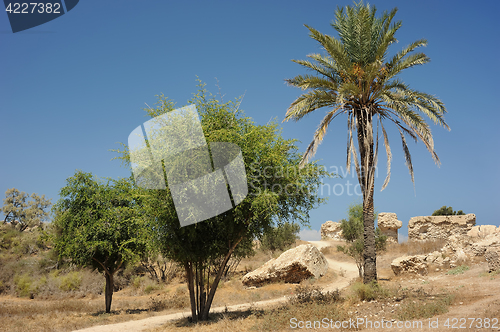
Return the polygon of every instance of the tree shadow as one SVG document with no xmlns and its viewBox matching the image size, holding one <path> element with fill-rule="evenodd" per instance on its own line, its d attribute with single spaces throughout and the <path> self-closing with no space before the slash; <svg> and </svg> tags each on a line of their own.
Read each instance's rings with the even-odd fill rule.
<svg viewBox="0 0 500 332">
<path fill-rule="evenodd" d="M 252 315 L 261 316 L 264 314 L 264 310 L 258 309 L 251 309 L 243 310 L 229 311 L 225 310 L 227 311 L 214 313 L 209 314 L 209 317 L 207 321 L 200 321 L 197 323 L 193 323 L 191 317 L 188 317 L 176 320 L 173 324 L 177 327 L 192 327 L 196 325 L 209 325 L 216 324 L 223 320 L 229 320 L 231 321 L 239 319 L 245 319 Z"/>
</svg>

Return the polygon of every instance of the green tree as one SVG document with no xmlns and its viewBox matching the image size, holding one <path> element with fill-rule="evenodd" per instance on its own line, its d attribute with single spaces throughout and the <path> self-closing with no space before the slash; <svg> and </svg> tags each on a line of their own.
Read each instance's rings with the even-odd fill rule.
<svg viewBox="0 0 500 332">
<path fill-rule="evenodd" d="M 465 213 L 461 210 L 457 211 L 453 211 L 453 208 L 451 207 L 443 206 L 439 209 L 434 211 L 432 215 L 433 216 L 439 216 L 458 215 L 465 215 Z"/>
<path fill-rule="evenodd" d="M 273 253 L 278 250 L 285 250 L 293 245 L 299 237 L 298 238 L 298 234 L 300 230 L 300 224 L 286 222 L 286 223 L 275 226 L 273 226 L 268 230 L 264 233 L 261 239 L 261 249 L 270 251 Z"/>
<path fill-rule="evenodd" d="M 363 204 L 354 204 L 349 206 L 348 213 L 348 219 L 342 219 L 341 222 L 340 227 L 342 231 L 342 236 L 349 244 L 342 246 L 341 245 L 337 246 L 338 251 L 341 251 L 354 258 L 357 266 L 360 278 L 363 278 L 364 270 L 364 260 L 363 256 L 364 246 L 364 240 L 363 235 L 364 235 L 363 212 Z M 375 243 L 376 251 L 379 252 L 384 251 L 386 247 L 387 236 L 383 235 L 380 229 L 377 227 L 375 231 Z M 377 219 L 377 214 L 374 212 L 374 220 Z"/>
<path fill-rule="evenodd" d="M 46 221 L 49 214 L 49 212 L 45 210 L 50 207 L 51 203 L 50 199 L 46 199 L 44 195 L 40 196 L 34 192 L 31 196 L 14 188 L 10 188 L 5 193 L 6 198 L 3 201 L 2 211 L 4 215 L 4 224 L 10 223 L 10 224 L 21 232 L 30 227 L 41 226 L 43 221 Z"/>
<path fill-rule="evenodd" d="M 70 258 L 71 262 L 79 266 L 90 266 L 104 273 L 106 282 L 105 287 L 105 310 L 109 314 L 111 306 L 114 283 L 114 274 L 129 263 L 136 260 L 145 247 L 145 228 L 140 215 L 140 201 L 134 193 L 131 181 L 126 179 L 102 181 L 93 177 L 91 173 L 77 171 L 74 176 L 68 178 L 66 186 L 61 189 L 60 198 L 53 208 L 55 216 L 53 223 L 56 235 L 54 239 L 55 247 L 61 256 Z"/>
<path fill-rule="evenodd" d="M 321 177 L 330 174 L 313 162 L 299 171 L 298 166 L 300 159 L 294 140 L 286 140 L 281 137 L 281 132 L 276 123 L 272 122 L 265 125 L 257 125 L 240 111 L 238 100 L 225 103 L 216 99 L 204 89 L 205 85 L 200 83 L 200 89 L 188 103 L 195 105 L 201 117 L 201 124 L 207 143 L 218 142 L 228 142 L 236 144 L 241 150 L 248 182 L 248 194 L 240 203 L 233 208 L 212 218 L 180 228 L 180 225 L 169 187 L 164 190 L 144 190 L 146 211 L 145 215 L 157 233 L 158 246 L 162 249 L 164 256 L 177 262 L 185 269 L 188 285 L 193 321 L 207 320 L 211 305 L 220 280 L 226 271 L 231 257 L 241 257 L 251 253 L 252 241 L 272 225 L 293 221 L 308 224 L 309 210 L 323 202 L 317 195 L 317 188 Z M 150 117 L 155 118 L 174 110 L 174 103 L 161 95 L 155 108 L 144 109 Z M 130 154 L 127 146 L 123 143 L 124 150 L 115 150 L 120 153 L 120 159 L 130 166 Z M 165 173 L 170 171 L 176 160 L 163 160 Z M 177 139 L 175 135 L 181 135 L 184 129 L 181 125 L 175 133 L 171 133 L 173 140 Z M 193 159 L 189 163 L 197 165 L 197 160 Z"/>
<path fill-rule="evenodd" d="M 418 40 L 405 47 L 388 59 L 388 47 L 396 41 L 395 34 L 402 25 L 401 21 L 393 21 L 397 8 L 377 18 L 375 7 L 365 4 L 361 1 L 353 6 L 348 6 L 344 9 L 338 8 L 335 13 L 335 20 L 331 25 L 338 32 L 338 37 L 324 34 L 306 25 L 310 32 L 310 36 L 321 45 L 325 53 L 307 55 L 312 60 L 292 60 L 312 71 L 317 75 L 301 75 L 285 80 L 288 84 L 308 91 L 299 96 L 288 108 L 284 121 L 293 120 L 298 121 L 311 112 L 324 107 L 330 108 L 318 127 L 311 142 L 303 156 L 302 163 L 306 163 L 308 158 L 312 156 L 323 139 L 332 120 L 342 114 L 346 115 L 348 132 L 347 147 L 347 167 L 349 171 L 353 160 L 363 197 L 364 249 L 364 283 L 377 280 L 376 263 L 375 231 L 373 213 L 374 180 L 377 163 L 379 135 L 383 136 L 383 141 L 387 156 L 387 176 L 381 190 L 387 186 L 390 178 L 391 152 L 384 123 L 391 122 L 397 127 L 401 137 L 405 159 L 413 182 L 413 166 L 406 140 L 408 136 L 415 141 L 422 140 L 435 162 L 439 165 L 439 160 L 434 148 L 433 139 L 430 128 L 422 115 L 427 116 L 435 123 L 449 129 L 444 120 L 445 108 L 443 103 L 434 96 L 412 89 L 397 77 L 405 69 L 430 62 L 429 58 L 423 53 L 414 53 L 416 48 L 427 45 L 427 41 L 423 39 Z M 357 137 L 357 149 L 355 142 Z"/>
</svg>

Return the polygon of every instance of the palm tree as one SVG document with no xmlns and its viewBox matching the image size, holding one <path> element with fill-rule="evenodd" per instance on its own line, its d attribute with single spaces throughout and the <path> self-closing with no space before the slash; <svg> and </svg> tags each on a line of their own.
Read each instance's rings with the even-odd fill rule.
<svg viewBox="0 0 500 332">
<path fill-rule="evenodd" d="M 397 11 L 395 7 L 389 14 L 386 10 L 380 18 L 375 16 L 376 8 L 360 1 L 352 7 L 338 8 L 335 12 L 335 21 L 330 24 L 338 33 L 338 38 L 324 34 L 306 25 L 310 32 L 310 37 L 320 43 L 326 54 L 311 54 L 307 56 L 312 60 L 291 60 L 313 71 L 315 75 L 299 75 L 285 81 L 290 85 L 307 90 L 294 101 L 288 109 L 284 121 L 292 119 L 297 121 L 306 115 L 320 108 L 327 107 L 331 109 L 322 120 L 302 159 L 303 166 L 315 152 L 325 135 L 331 121 L 342 113 L 347 116 L 348 137 L 347 142 L 347 170 L 354 164 L 363 195 L 364 250 L 364 274 L 363 281 L 367 283 L 377 280 L 373 205 L 374 177 L 378 154 L 379 130 L 387 155 L 387 174 L 382 190 L 386 187 L 390 179 L 391 159 L 391 152 L 384 123 L 391 122 L 398 128 L 402 142 L 405 159 L 413 184 L 414 180 L 411 156 L 407 145 L 406 136 L 423 142 L 438 166 L 440 162 L 436 153 L 430 128 L 422 116 L 424 115 L 449 130 L 444 120 L 445 106 L 439 99 L 431 95 L 411 89 L 408 85 L 398 79 L 397 75 L 405 69 L 431 61 L 424 53 L 412 52 L 419 47 L 427 45 L 427 41 L 423 39 L 417 40 L 404 48 L 389 59 L 387 54 L 389 46 L 396 41 L 394 35 L 401 26 L 401 21 L 392 22 Z M 354 135 L 357 135 L 357 150 L 354 142 Z"/>
</svg>

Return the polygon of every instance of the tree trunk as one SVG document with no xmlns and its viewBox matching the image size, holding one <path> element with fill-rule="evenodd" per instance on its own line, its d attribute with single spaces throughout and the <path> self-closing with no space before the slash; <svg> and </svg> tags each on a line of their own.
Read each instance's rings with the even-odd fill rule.
<svg viewBox="0 0 500 332">
<path fill-rule="evenodd" d="M 110 313 L 111 304 L 112 300 L 113 290 L 114 285 L 113 274 L 112 274 L 105 272 L 105 277 L 106 281 L 105 288 L 105 307 L 106 313 Z"/>
<path fill-rule="evenodd" d="M 374 220 L 374 205 L 373 201 L 375 172 L 374 146 L 372 120 L 372 116 L 368 108 L 356 110 L 357 132 L 361 166 L 358 172 L 358 177 L 363 195 L 363 214 L 364 234 L 363 232 L 364 248 L 363 252 L 364 268 L 363 281 L 365 284 L 373 281 L 377 281 L 376 260 L 375 235 Z"/>
<path fill-rule="evenodd" d="M 376 260 L 375 232 L 374 223 L 374 216 L 373 193 L 373 184 L 369 190 L 369 194 L 363 205 L 364 238 L 364 249 L 363 253 L 364 263 L 364 272 L 363 281 L 365 284 L 373 281 L 377 281 Z"/>
<path fill-rule="evenodd" d="M 194 288 L 194 278 L 193 273 L 192 266 L 190 262 L 187 262 L 184 264 L 186 272 L 186 277 L 188 282 L 188 286 L 190 299 L 192 318 L 193 323 L 198 321 L 198 317 L 196 307 L 196 300 Z"/>
<path fill-rule="evenodd" d="M 201 314 L 202 320 L 208 320 L 208 316 L 209 312 L 215 293 L 224 270 L 230 258 L 236 247 L 240 242 L 244 238 L 241 236 L 230 248 L 218 270 L 217 274 L 210 288 L 210 291 L 207 298 L 203 312 Z"/>
</svg>

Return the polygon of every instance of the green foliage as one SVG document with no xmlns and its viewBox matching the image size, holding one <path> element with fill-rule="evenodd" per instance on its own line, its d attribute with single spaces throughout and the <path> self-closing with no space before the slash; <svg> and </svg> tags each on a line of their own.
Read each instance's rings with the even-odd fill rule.
<svg viewBox="0 0 500 332">
<path fill-rule="evenodd" d="M 141 253 L 145 250 L 146 228 L 140 214 L 140 197 L 135 194 L 132 183 L 129 179 L 111 180 L 103 182 L 93 177 L 91 173 L 78 172 L 72 177 L 68 178 L 66 186 L 61 189 L 60 198 L 53 208 L 54 214 L 54 245 L 61 258 L 66 257 L 70 259 L 72 263 L 78 266 L 90 266 L 105 273 L 106 281 L 106 312 L 110 310 L 113 285 L 113 275 L 128 264 L 137 261 Z"/>
<path fill-rule="evenodd" d="M 363 238 L 364 234 L 363 213 L 363 205 L 361 204 L 351 204 L 348 209 L 348 220 L 344 219 L 341 220 L 340 227 L 342 231 L 342 237 L 349 243 L 343 246 L 337 246 L 337 250 L 345 253 L 355 259 L 358 268 L 359 276 L 363 278 L 363 258 L 364 242 Z M 375 244 L 377 252 L 386 251 L 386 246 L 387 236 L 383 235 L 378 226 L 375 231 Z M 378 215 L 374 212 L 374 220 Z"/>
<path fill-rule="evenodd" d="M 451 275 L 463 274 L 466 271 L 470 269 L 470 267 L 466 265 L 462 265 L 448 271 L 446 274 Z"/>
<path fill-rule="evenodd" d="M 31 194 L 31 196 L 12 187 L 5 192 L 6 197 L 3 201 L 2 211 L 5 217 L 4 220 L 4 224 L 9 223 L 19 231 L 24 231 L 29 227 L 40 226 L 43 221 L 47 220 L 49 213 L 45 210 L 50 207 L 51 204 L 50 199 L 45 199 L 44 194 L 40 197 L 35 193 Z"/>
<path fill-rule="evenodd" d="M 6 225 L 0 225 L 0 249 L 4 249 L 6 250 L 10 249 L 19 245 L 20 243 L 21 235 L 20 237 L 19 231 L 12 227 L 10 227 Z"/>
<path fill-rule="evenodd" d="M 55 216 L 54 225 L 56 227 L 55 246 L 61 256 L 70 258 L 73 263 L 80 266 L 85 266 L 89 265 L 101 271 L 114 272 L 129 262 L 136 260 L 138 255 L 144 247 L 144 225 L 136 213 L 137 201 L 134 195 L 132 185 L 127 178 L 104 183 L 95 178 L 89 173 L 77 171 L 75 175 L 67 180 L 67 185 L 61 189 L 61 198 L 54 207 Z"/>
<path fill-rule="evenodd" d="M 461 215 L 465 215 L 465 213 L 461 210 L 457 211 L 453 211 L 453 208 L 451 207 L 443 206 L 439 209 L 434 211 L 432 215 L 433 216 L 442 216 Z"/>
<path fill-rule="evenodd" d="M 273 226 L 264 233 L 261 239 L 261 248 L 264 250 L 273 252 L 278 251 L 283 251 L 291 247 L 295 242 L 298 238 L 298 234 L 300 230 L 300 225 L 293 223 L 286 222 L 286 223 Z"/>
</svg>

